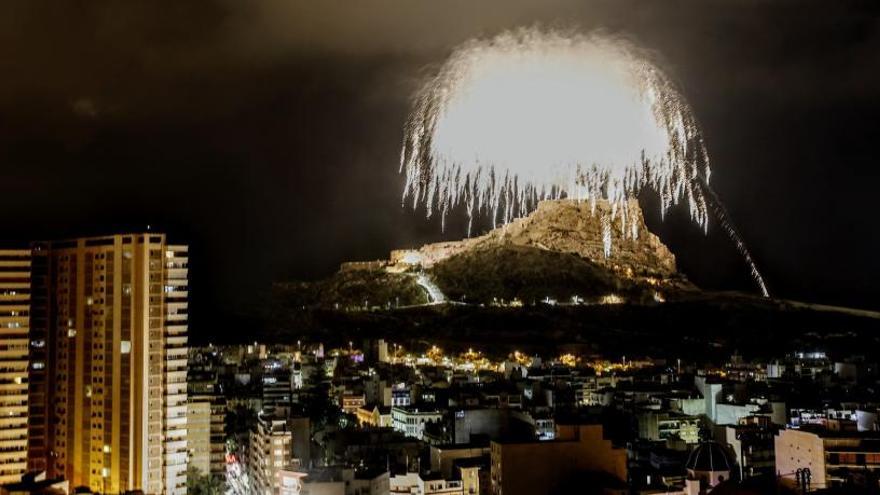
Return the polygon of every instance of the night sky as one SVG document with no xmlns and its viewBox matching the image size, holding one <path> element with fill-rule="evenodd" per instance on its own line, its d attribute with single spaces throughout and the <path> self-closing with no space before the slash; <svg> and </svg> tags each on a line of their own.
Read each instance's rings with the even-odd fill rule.
<svg viewBox="0 0 880 495">
<path fill-rule="evenodd" d="M 0 7 L 0 238 L 8 242 L 143 229 L 147 224 L 191 245 L 193 332 L 204 335 L 223 322 L 222 315 L 257 304 L 274 280 L 309 279 L 330 274 L 341 261 L 384 257 L 389 249 L 464 236 L 463 222 L 455 222 L 444 232 L 420 213 L 400 206 L 403 178 L 397 173 L 403 125 L 414 85 L 460 42 L 513 27 L 536 24 L 604 30 L 629 37 L 657 53 L 669 74 L 680 83 L 703 128 L 713 168 L 713 183 L 754 254 L 775 296 L 880 310 L 876 280 L 880 272 L 877 201 L 880 100 L 880 2 L 726 1 L 439 0 L 435 1 L 374 0 L 157 2 L 4 0 Z M 682 210 L 663 221 L 649 208 L 649 224 L 677 255 L 681 270 L 704 288 L 753 290 L 745 265 L 715 223 L 706 237 Z"/>
</svg>

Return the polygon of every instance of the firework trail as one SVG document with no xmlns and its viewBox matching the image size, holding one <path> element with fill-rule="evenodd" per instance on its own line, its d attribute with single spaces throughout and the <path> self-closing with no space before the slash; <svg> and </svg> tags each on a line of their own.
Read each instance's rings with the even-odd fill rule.
<svg viewBox="0 0 880 495">
<path fill-rule="evenodd" d="M 769 291 L 759 270 L 741 236 L 735 226 L 730 219 L 729 215 L 723 203 L 705 178 L 701 178 L 700 182 L 705 192 L 711 200 L 711 204 L 716 217 L 734 244 L 749 266 L 752 277 L 760 290 L 764 297 L 769 297 Z"/>
<path fill-rule="evenodd" d="M 564 198 L 589 201 L 594 211 L 597 200 L 608 200 L 612 210 L 602 218 L 604 253 L 609 257 L 613 251 L 611 230 L 616 223 L 625 235 L 638 236 L 637 228 L 627 228 L 629 200 L 647 187 L 659 194 L 661 216 L 673 205 L 685 203 L 693 221 L 706 230 L 708 226 L 708 196 L 713 202 L 712 208 L 750 266 L 754 277 L 766 296 L 766 289 L 755 264 L 708 183 L 710 172 L 708 155 L 696 119 L 676 87 L 642 50 L 627 42 L 602 36 L 530 28 L 506 32 L 490 39 L 472 40 L 457 49 L 435 75 L 427 79 L 415 95 L 413 110 L 406 124 L 400 169 L 407 175 L 403 199 L 426 207 L 428 216 L 439 213 L 443 225 L 448 211 L 463 204 L 468 212 L 469 232 L 475 215 L 486 214 L 497 225 L 528 214 L 540 200 Z"/>
</svg>

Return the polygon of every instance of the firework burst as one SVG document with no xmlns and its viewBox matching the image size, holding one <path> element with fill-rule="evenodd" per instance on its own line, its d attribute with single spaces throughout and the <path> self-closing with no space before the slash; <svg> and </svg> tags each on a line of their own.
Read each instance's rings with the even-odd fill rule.
<svg viewBox="0 0 880 495">
<path fill-rule="evenodd" d="M 588 35 L 531 28 L 506 32 L 492 38 L 469 41 L 454 51 L 438 72 L 424 82 L 415 95 L 414 108 L 406 124 L 400 169 L 407 175 L 403 199 L 426 207 L 428 216 L 439 213 L 442 224 L 451 209 L 463 204 L 468 212 L 469 230 L 475 216 L 486 214 L 496 226 L 528 214 L 540 200 L 564 198 L 588 201 L 595 207 L 597 200 L 608 200 L 612 209 L 602 220 L 606 256 L 612 255 L 611 230 L 617 226 L 624 235 L 638 236 L 637 229 L 627 228 L 628 202 L 646 187 L 658 193 L 662 216 L 675 204 L 686 204 L 693 221 L 706 231 L 708 226 L 709 160 L 701 133 L 690 108 L 673 83 L 644 52 L 629 42 L 597 34 Z M 722 222 L 751 266 L 754 277 L 766 294 L 765 287 L 744 245 L 725 217 Z M 721 215 L 724 209 L 719 204 L 714 210 Z"/>
</svg>

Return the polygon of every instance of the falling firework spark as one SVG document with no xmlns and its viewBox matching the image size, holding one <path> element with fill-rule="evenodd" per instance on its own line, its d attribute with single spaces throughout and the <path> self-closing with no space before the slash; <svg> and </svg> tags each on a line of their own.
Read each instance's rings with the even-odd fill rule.
<svg viewBox="0 0 880 495">
<path fill-rule="evenodd" d="M 475 215 L 489 214 L 494 226 L 528 214 L 540 200 L 563 197 L 591 202 L 595 213 L 596 200 L 608 200 L 612 209 L 602 218 L 604 254 L 611 256 L 612 231 L 615 221 L 624 235 L 638 236 L 637 228 L 626 228 L 629 215 L 627 203 L 645 187 L 653 189 L 659 196 L 662 216 L 675 204 L 685 203 L 694 222 L 706 230 L 708 225 L 707 191 L 728 233 L 751 266 L 753 275 L 766 296 L 766 288 L 749 254 L 708 185 L 709 162 L 702 136 L 690 109 L 674 85 L 644 52 L 627 42 L 602 36 L 549 31 L 532 28 L 503 33 L 493 38 L 470 41 L 457 49 L 435 75 L 427 80 L 415 96 L 414 109 L 406 125 L 400 169 L 406 173 L 404 199 L 426 207 L 428 216 L 438 213 L 443 224 L 449 211 L 462 203 L 468 211 L 469 230 Z"/>
</svg>

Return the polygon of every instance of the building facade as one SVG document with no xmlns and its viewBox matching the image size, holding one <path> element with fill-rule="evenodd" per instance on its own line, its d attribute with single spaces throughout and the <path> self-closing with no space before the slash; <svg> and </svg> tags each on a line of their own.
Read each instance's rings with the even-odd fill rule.
<svg viewBox="0 0 880 495">
<path fill-rule="evenodd" d="M 28 434 L 29 317 L 31 309 L 31 258 L 29 249 L 19 250 L 0 250 L 0 337 L 0 395 L 0 484 L 18 481 L 27 469 Z M 30 364 L 41 369 L 46 365 L 42 360 Z"/>
<path fill-rule="evenodd" d="M 811 489 L 830 488 L 838 488 L 844 486 L 856 486 L 868 484 L 869 477 L 875 480 L 880 478 L 880 436 L 875 432 L 853 432 L 837 431 L 821 428 L 781 429 L 775 438 L 775 464 L 776 474 L 785 482 L 792 485 L 796 483 L 796 473 L 800 470 L 809 470 Z"/>
<path fill-rule="evenodd" d="M 699 442 L 700 421 L 699 417 L 687 415 L 671 411 L 660 411 L 648 410 L 641 412 L 637 415 L 639 438 L 654 441 L 664 441 L 668 439 L 679 439 L 688 444 L 694 444 Z"/>
<path fill-rule="evenodd" d="M 614 447 L 611 442 L 603 437 L 602 425 L 557 425 L 556 440 L 515 442 L 499 441 L 491 442 L 490 490 L 492 495 L 535 495 L 557 493 L 577 493 L 589 488 L 596 492 L 600 486 L 606 493 L 627 493 L 627 449 Z"/>
<path fill-rule="evenodd" d="M 249 448 L 246 459 L 247 471 L 251 485 L 250 490 L 254 495 L 277 495 L 281 493 L 288 493 L 287 478 L 281 477 L 282 471 L 290 471 L 298 465 L 293 456 L 293 433 L 284 419 L 276 418 L 271 415 L 260 414 L 254 430 L 250 434 Z"/>
<path fill-rule="evenodd" d="M 762 475 L 772 477 L 775 473 L 775 436 L 780 428 L 772 424 L 768 416 L 750 416 L 740 420 L 737 425 L 727 425 L 716 428 L 716 439 L 730 448 L 734 455 L 734 460 L 738 467 L 740 480 Z"/>
<path fill-rule="evenodd" d="M 207 400 L 190 400 L 187 405 L 187 442 L 189 453 L 189 465 L 202 474 L 207 474 L 212 472 L 211 456 L 212 452 L 211 434 L 212 404 Z"/>
<path fill-rule="evenodd" d="M 225 448 L 225 421 L 227 409 L 226 399 L 220 392 L 217 372 L 209 364 L 194 362 L 191 358 L 187 378 L 188 391 L 187 444 L 190 455 L 190 461 L 200 472 L 224 479 L 226 473 Z M 192 359 L 192 348 L 189 353 Z"/>
<path fill-rule="evenodd" d="M 31 352 L 36 362 L 45 362 L 45 374 L 35 373 L 31 390 L 32 410 L 45 410 L 45 417 L 32 418 L 30 425 L 33 446 L 29 466 L 46 469 L 51 476 L 63 476 L 74 486 L 86 486 L 101 493 L 140 490 L 148 494 L 184 494 L 186 489 L 187 443 L 187 369 L 188 247 L 169 245 L 164 234 L 141 233 L 40 243 L 33 246 L 34 272 L 34 329 L 31 340 L 32 349 L 42 344 L 43 353 Z"/>
<path fill-rule="evenodd" d="M 392 426 L 394 430 L 402 433 L 409 437 L 415 438 L 419 440 L 423 440 L 425 427 L 426 423 L 435 423 L 442 420 L 443 415 L 440 411 L 434 410 L 423 410 L 413 407 L 393 407 L 391 410 L 391 416 Z"/>
</svg>

